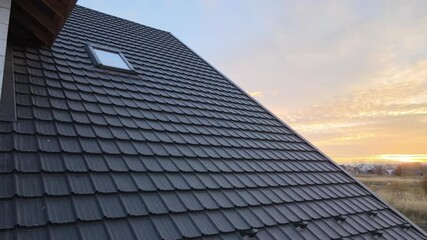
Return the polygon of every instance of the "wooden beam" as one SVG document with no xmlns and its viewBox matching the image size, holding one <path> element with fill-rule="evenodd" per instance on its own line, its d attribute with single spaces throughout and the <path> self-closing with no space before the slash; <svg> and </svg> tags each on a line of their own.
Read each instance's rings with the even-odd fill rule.
<svg viewBox="0 0 427 240">
<path fill-rule="evenodd" d="M 67 5 L 65 11 L 67 17 L 68 19 L 68 17 L 71 13 L 75 6 L 77 2 L 77 0 L 66 0 L 69 2 L 65 5 Z"/>
<path fill-rule="evenodd" d="M 12 0 L 11 16 L 21 29 L 10 30 L 18 33 L 13 35 L 20 41 L 26 41 L 26 43 L 31 44 L 39 42 L 47 46 L 51 46 L 59 33 L 68 17 L 76 4 L 77 0 Z M 22 36 L 22 38 L 18 38 L 18 36 Z"/>
<path fill-rule="evenodd" d="M 64 10 L 66 18 L 70 15 L 75 6 L 77 2 L 77 0 L 64 0 L 68 3 L 65 4 L 65 8 Z M 67 19 L 63 19 L 60 15 L 55 15 L 54 19 L 58 24 L 57 29 L 57 33 L 58 35 L 60 31 L 64 24 Z"/>
<path fill-rule="evenodd" d="M 48 16 L 39 8 L 35 5 L 33 0 L 21 0 L 17 1 L 13 1 L 15 3 L 30 16 L 35 20 L 46 28 L 51 34 L 56 35 L 58 32 L 58 28 L 57 23 L 53 21 L 53 19 Z"/>
<path fill-rule="evenodd" d="M 67 2 L 63 3 L 65 2 L 58 0 L 42 0 L 43 4 L 44 3 L 50 8 L 62 19 L 66 19 L 68 16 L 66 11 L 67 7 Z"/>
<path fill-rule="evenodd" d="M 28 15 L 26 11 L 24 11 L 19 5 L 13 4 L 15 3 L 14 1 L 12 6 L 13 14 L 11 14 L 11 18 L 22 26 L 35 37 L 44 44 L 44 45 L 49 46 L 53 43 L 54 39 L 56 36 L 51 34 L 47 31 L 40 25 L 40 23 L 34 21 L 34 19 Z"/>
</svg>

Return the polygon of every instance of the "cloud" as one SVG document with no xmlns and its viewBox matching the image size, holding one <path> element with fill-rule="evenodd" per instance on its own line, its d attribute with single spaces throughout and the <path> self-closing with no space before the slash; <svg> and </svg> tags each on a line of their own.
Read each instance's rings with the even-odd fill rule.
<svg viewBox="0 0 427 240">
<path fill-rule="evenodd" d="M 409 67 L 392 71 L 388 70 L 376 78 L 370 80 L 370 83 L 353 89 L 349 94 L 340 96 L 333 100 L 314 105 L 300 110 L 283 113 L 279 115 L 293 127 L 315 143 L 319 147 L 327 152 L 331 153 L 343 162 L 349 157 L 354 160 L 353 156 L 365 156 L 371 160 L 370 155 L 393 154 L 424 154 L 427 141 L 427 60 L 423 60 Z"/>
<path fill-rule="evenodd" d="M 249 94 L 253 97 L 258 98 L 262 98 L 264 95 L 264 93 L 260 91 L 253 91 L 255 92 L 252 92 Z"/>
<path fill-rule="evenodd" d="M 260 92 L 265 93 L 276 92 L 277 94 L 264 94 L 259 100 L 271 110 L 332 157 L 339 159 L 351 156 L 369 156 L 385 154 L 425 154 L 427 141 L 427 40 L 427 14 L 427 1 L 412 1 L 404 3 L 398 1 L 376 2 L 331 1 L 323 2 L 300 1 L 291 3 L 283 1 L 261 7 L 253 3 L 253 8 L 257 10 L 257 19 L 264 27 L 259 36 L 251 38 L 240 37 L 245 40 L 235 50 L 224 52 L 219 60 L 220 69 L 250 93 Z"/>
<path fill-rule="evenodd" d="M 306 123 L 313 122 L 328 122 L 340 119 L 352 119 L 368 121 L 379 120 L 382 118 L 414 115 L 418 115 L 422 116 L 427 114 L 427 59 L 410 67 L 402 69 L 397 69 L 393 71 L 387 71 L 376 78 L 370 79 L 369 84 L 362 85 L 354 88 L 346 95 L 337 96 L 333 101 L 324 101 L 301 110 L 295 111 L 292 115 L 293 121 L 298 120 Z"/>
<path fill-rule="evenodd" d="M 278 97 L 262 100 L 271 108 L 299 109 L 320 101 L 333 99 L 355 86 L 366 84 L 381 72 L 398 67 L 412 64 L 426 57 L 427 30 L 422 30 L 427 23 L 427 18 L 418 9 L 427 9 L 421 1 L 413 4 L 400 4 L 396 2 L 387 2 L 356 4 L 350 1 L 330 2 L 320 2 L 300 1 L 292 4 L 275 2 L 258 8 L 257 20 L 264 26 L 263 30 L 254 29 L 263 33 L 255 37 L 240 36 L 241 43 L 235 50 L 222 52 L 223 57 L 217 60 L 221 69 L 229 76 L 250 92 L 257 91 L 267 92 L 280 91 Z"/>
</svg>

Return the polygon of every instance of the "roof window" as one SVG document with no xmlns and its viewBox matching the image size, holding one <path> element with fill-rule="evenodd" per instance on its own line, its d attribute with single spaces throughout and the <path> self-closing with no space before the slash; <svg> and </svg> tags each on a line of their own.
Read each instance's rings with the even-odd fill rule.
<svg viewBox="0 0 427 240">
<path fill-rule="evenodd" d="M 90 45 L 88 45 L 88 49 L 90 53 L 92 60 L 95 64 L 96 66 L 109 69 L 134 72 L 133 68 L 122 53 L 118 50 L 105 47 L 96 46 Z"/>
</svg>

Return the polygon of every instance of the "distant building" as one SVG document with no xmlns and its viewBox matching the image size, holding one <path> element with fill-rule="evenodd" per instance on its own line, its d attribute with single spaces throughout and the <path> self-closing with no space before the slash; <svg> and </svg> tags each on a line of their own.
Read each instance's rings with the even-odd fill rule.
<svg viewBox="0 0 427 240">
<path fill-rule="evenodd" d="M 353 175 L 360 174 L 359 170 L 357 166 L 349 165 L 340 165 L 345 171 Z"/>
<path fill-rule="evenodd" d="M 393 171 L 394 173 L 395 169 L 385 169 L 385 171 L 387 174 L 388 175 L 393 175 Z"/>
</svg>

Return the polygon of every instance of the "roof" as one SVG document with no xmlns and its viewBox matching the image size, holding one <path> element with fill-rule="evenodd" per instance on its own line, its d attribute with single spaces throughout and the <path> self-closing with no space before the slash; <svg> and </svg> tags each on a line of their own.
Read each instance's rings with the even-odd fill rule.
<svg viewBox="0 0 427 240">
<path fill-rule="evenodd" d="M 78 6 L 74 9 L 51 49 L 14 46 L 13 55 L 17 107 L 17 121 L 0 123 L 0 239 L 175 239 L 186 238 L 239 239 L 255 235 L 253 239 L 340 239 L 347 236 L 356 239 L 426 239 L 425 233 L 379 199 L 324 155 L 169 33 Z M 85 48 L 87 43 L 119 48 L 138 74 L 119 72 L 94 67 Z"/>
</svg>

